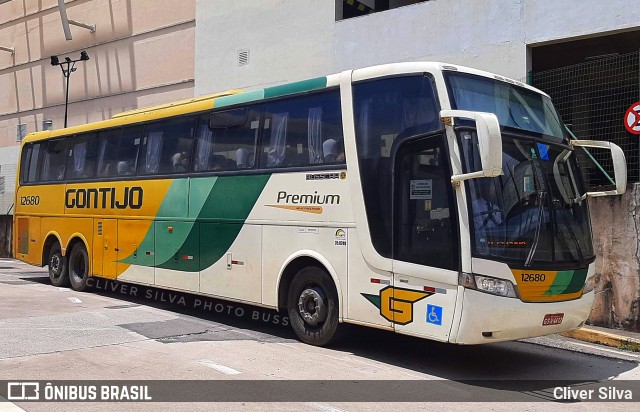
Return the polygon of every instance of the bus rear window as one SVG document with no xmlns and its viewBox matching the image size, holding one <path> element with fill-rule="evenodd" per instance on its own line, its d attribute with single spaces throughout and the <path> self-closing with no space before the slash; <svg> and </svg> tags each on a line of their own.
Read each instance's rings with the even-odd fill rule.
<svg viewBox="0 0 640 412">
<path fill-rule="evenodd" d="M 24 183 L 37 182 L 37 168 L 40 152 L 41 143 L 36 143 L 34 144 L 29 144 L 25 146 L 22 153 L 20 177 L 21 182 Z"/>
</svg>

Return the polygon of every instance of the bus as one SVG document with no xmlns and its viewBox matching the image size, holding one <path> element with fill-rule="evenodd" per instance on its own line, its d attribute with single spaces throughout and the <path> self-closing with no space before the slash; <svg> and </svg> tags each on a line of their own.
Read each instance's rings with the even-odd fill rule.
<svg viewBox="0 0 640 412">
<path fill-rule="evenodd" d="M 624 153 L 611 142 L 574 140 L 563 125 L 548 95 L 522 82 L 462 66 L 433 62 L 413 62 L 374 66 L 252 91 L 235 90 L 161 106 L 121 113 L 105 121 L 27 135 L 21 147 L 15 203 L 15 257 L 34 266 L 48 266 L 51 283 L 81 291 L 96 277 L 205 296 L 284 311 L 300 341 L 326 346 L 344 331 L 345 324 L 357 324 L 455 344 L 478 344 L 532 337 L 572 330 L 585 324 L 594 299 L 594 252 L 588 208 L 589 197 L 623 194 L 627 183 Z M 595 150 L 608 161 L 607 185 L 590 186 L 578 154 Z"/>
</svg>

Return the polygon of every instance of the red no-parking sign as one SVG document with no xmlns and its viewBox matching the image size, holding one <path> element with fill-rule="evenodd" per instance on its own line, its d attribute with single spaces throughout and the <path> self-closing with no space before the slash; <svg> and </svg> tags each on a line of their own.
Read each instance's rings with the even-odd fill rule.
<svg viewBox="0 0 640 412">
<path fill-rule="evenodd" d="M 637 102 L 632 105 L 628 109 L 625 114 L 625 127 L 627 131 L 633 134 L 640 135 L 640 102 Z"/>
</svg>

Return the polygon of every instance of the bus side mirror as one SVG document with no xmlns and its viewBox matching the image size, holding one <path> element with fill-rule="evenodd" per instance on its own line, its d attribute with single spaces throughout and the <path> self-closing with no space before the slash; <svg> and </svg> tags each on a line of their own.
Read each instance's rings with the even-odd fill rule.
<svg viewBox="0 0 640 412">
<path fill-rule="evenodd" d="M 445 125 L 454 126 L 454 118 L 464 118 L 474 120 L 476 124 L 477 142 L 477 149 L 481 165 L 480 170 L 451 176 L 452 182 L 484 177 L 494 177 L 502 175 L 502 141 L 499 122 L 496 115 L 492 113 L 479 112 L 459 110 L 441 110 L 440 115 Z"/>
<path fill-rule="evenodd" d="M 615 185 L 615 190 L 599 191 L 587 191 L 583 197 L 595 197 L 617 195 L 624 194 L 626 190 L 627 178 L 627 169 L 625 155 L 621 148 L 616 144 L 606 141 L 582 140 L 571 140 L 570 144 L 575 147 L 588 148 L 608 149 L 611 155 L 611 159 L 613 166 L 613 170 L 614 174 L 613 179 L 607 174 L 607 178 Z M 599 167 L 601 166 L 593 159 L 591 160 Z"/>
</svg>

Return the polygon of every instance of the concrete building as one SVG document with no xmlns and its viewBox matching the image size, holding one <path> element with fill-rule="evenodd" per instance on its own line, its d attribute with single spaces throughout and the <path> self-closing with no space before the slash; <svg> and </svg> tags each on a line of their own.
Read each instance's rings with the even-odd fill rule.
<svg viewBox="0 0 640 412">
<path fill-rule="evenodd" d="M 625 149 L 629 171 L 629 189 L 623 198 L 594 199 L 591 203 L 594 238 L 597 253 L 598 295 L 590 320 L 596 324 L 639 331 L 640 291 L 639 247 L 640 209 L 638 138 L 624 131 L 623 118 L 625 108 L 640 99 L 638 55 L 640 48 L 640 10 L 627 0 L 542 1 L 534 0 L 433 0 L 429 1 L 359 0 L 239 0 L 233 1 L 213 0 L 196 2 L 196 14 L 195 93 L 199 95 L 232 88 L 250 88 L 304 79 L 353 68 L 400 61 L 435 60 L 476 67 L 532 83 L 552 95 L 565 121 L 579 138 L 612 140 Z"/>
<path fill-rule="evenodd" d="M 211 0 L 197 2 L 196 55 L 196 95 L 236 87 L 250 87 L 318 76 L 347 69 L 392 62 L 426 60 L 444 61 L 487 70 L 517 79 L 524 78 L 535 63 L 532 54 L 543 46 L 579 39 L 592 46 L 596 37 L 620 33 L 635 33 L 636 41 L 615 42 L 613 38 L 606 45 L 610 53 L 616 49 L 637 51 L 637 34 L 640 11 L 630 9 L 626 0 L 601 1 L 595 0 L 580 1 L 562 0 L 550 2 L 527 0 L 496 0 L 480 2 L 475 0 L 388 1 L 364 0 L 320 0 L 239 0 L 235 1 Z M 382 12 L 365 14 L 351 18 L 343 18 L 345 11 L 363 4 L 372 12 L 377 2 L 389 5 Z M 550 56 L 542 54 L 538 60 L 563 60 L 568 57 L 561 54 Z M 238 63 L 240 55 L 248 55 L 247 64 Z"/>
<path fill-rule="evenodd" d="M 106 119 L 118 112 L 193 97 L 194 77 L 195 0 L 67 0 L 64 4 L 68 19 L 95 26 L 94 32 L 76 25 L 70 25 L 71 41 L 65 38 L 58 0 L 0 0 L 0 114 L 0 216 L 10 214 L 12 209 L 18 148 L 22 135 L 49 127 L 55 129 L 64 127 L 65 83 L 60 67 L 51 67 L 50 56 L 78 58 L 81 51 L 86 51 L 89 57 L 88 61 L 78 63 L 70 79 L 68 114 L 68 126 Z M 0 253 L 8 251 L 9 234 L 4 234 Z"/>
</svg>

